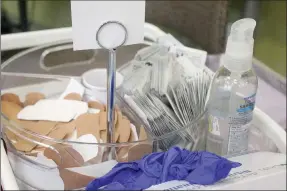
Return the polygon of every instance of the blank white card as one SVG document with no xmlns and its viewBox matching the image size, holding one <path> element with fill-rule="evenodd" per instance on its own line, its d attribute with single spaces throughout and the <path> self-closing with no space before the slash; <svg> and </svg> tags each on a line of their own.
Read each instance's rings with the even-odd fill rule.
<svg viewBox="0 0 287 191">
<path fill-rule="evenodd" d="M 124 45 L 128 45 L 142 43 L 144 39 L 145 6 L 145 1 L 140 0 L 138 1 L 108 1 L 110 0 L 102 1 L 88 1 L 83 0 L 79 1 L 71 1 L 72 22 L 73 38 L 73 44 L 74 50 L 97 49 L 101 48 L 98 43 L 96 39 L 96 35 L 101 25 L 106 22 L 111 21 L 116 21 L 122 23 L 125 27 L 127 31 L 127 37 L 126 41 Z M 99 34 L 99 39 L 101 44 L 108 48 L 119 45 L 123 41 L 124 37 L 124 31 L 119 25 L 112 24 L 104 26 Z"/>
</svg>

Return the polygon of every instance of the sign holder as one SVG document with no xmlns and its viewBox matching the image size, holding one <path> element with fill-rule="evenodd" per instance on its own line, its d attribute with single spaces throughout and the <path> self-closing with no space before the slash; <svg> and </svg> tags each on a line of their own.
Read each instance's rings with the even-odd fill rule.
<svg viewBox="0 0 287 191">
<path fill-rule="evenodd" d="M 109 143 L 113 143 L 114 131 L 114 119 L 115 113 L 114 109 L 115 103 L 115 89 L 116 69 L 116 49 L 125 44 L 126 41 L 128 36 L 127 28 L 120 22 L 116 21 L 107 21 L 100 26 L 96 34 L 96 40 L 98 44 L 100 47 L 109 51 L 109 60 L 107 68 L 107 142 Z M 101 43 L 100 37 L 100 33 L 101 33 L 103 28 L 111 24 L 115 24 L 121 27 L 124 31 L 124 37 L 121 43 L 117 46 L 108 48 Z"/>
</svg>

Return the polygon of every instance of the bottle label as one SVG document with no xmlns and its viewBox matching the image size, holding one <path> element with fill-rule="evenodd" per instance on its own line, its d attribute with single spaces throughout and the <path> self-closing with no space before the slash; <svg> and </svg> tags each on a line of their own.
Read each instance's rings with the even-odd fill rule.
<svg viewBox="0 0 287 191">
<path fill-rule="evenodd" d="M 243 98 L 238 97 L 236 98 L 239 99 L 234 102 L 239 104 L 236 108 L 236 112 L 235 114 L 230 116 L 229 119 L 229 127 L 230 125 L 229 131 L 228 150 L 227 154 L 229 155 L 231 154 L 235 154 L 243 152 L 246 152 L 248 148 L 248 132 L 250 124 L 252 120 L 254 107 L 255 105 L 255 98 L 256 94 Z"/>
<path fill-rule="evenodd" d="M 213 116 L 209 116 L 208 121 L 209 119 L 209 132 L 215 135 L 220 136 L 219 122 L 218 118 Z"/>
<path fill-rule="evenodd" d="M 238 113 L 246 114 L 246 112 L 250 112 L 251 110 L 251 113 L 254 109 L 255 103 L 255 98 L 256 94 L 252 94 L 254 95 L 247 97 L 242 100 L 240 105 L 238 109 L 237 110 Z"/>
<path fill-rule="evenodd" d="M 209 125 L 209 132 L 207 138 L 207 150 L 215 153 L 219 155 L 228 155 L 237 154 L 242 152 L 246 152 L 248 148 L 248 136 L 250 123 L 252 120 L 253 112 L 255 104 L 255 94 L 248 97 L 238 96 L 240 95 L 235 96 L 233 101 L 230 97 L 226 97 L 226 99 L 222 100 L 223 97 L 214 104 L 217 105 L 221 103 L 222 107 L 213 107 L 213 110 L 209 111 L 209 115 L 208 119 Z"/>
</svg>

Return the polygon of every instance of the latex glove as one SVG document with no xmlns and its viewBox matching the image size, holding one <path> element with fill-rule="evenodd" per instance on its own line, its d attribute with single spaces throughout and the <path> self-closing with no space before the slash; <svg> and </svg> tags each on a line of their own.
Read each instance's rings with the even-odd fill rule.
<svg viewBox="0 0 287 191">
<path fill-rule="evenodd" d="M 226 178 L 232 168 L 236 168 L 242 165 L 240 163 L 232 162 L 224 158 L 208 152 L 203 151 L 195 152 L 191 152 L 187 150 L 174 147 L 165 152 L 152 153 L 147 155 L 140 160 L 132 162 L 119 163 L 107 174 L 90 182 L 86 188 L 87 191 L 98 190 L 100 189 L 105 190 L 142 190 L 167 181 L 176 180 L 185 180 L 192 184 L 208 185 L 213 184 L 221 179 Z"/>
</svg>

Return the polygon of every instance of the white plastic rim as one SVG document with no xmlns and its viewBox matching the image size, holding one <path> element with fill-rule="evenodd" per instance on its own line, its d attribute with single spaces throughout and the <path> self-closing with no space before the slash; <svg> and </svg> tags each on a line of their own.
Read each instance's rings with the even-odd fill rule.
<svg viewBox="0 0 287 191">
<path fill-rule="evenodd" d="M 157 38 L 160 38 L 158 37 L 163 36 L 167 34 L 158 27 L 154 25 L 149 23 L 145 23 L 144 28 L 144 34 L 145 38 L 146 38 L 154 42 L 156 42 Z"/>
<path fill-rule="evenodd" d="M 82 82 L 85 87 L 89 89 L 87 91 L 91 92 L 98 91 L 107 91 L 107 69 L 105 68 L 102 68 L 98 69 L 93 69 L 86 72 L 82 75 Z M 116 89 L 120 87 L 123 82 L 123 76 L 118 72 L 116 72 L 116 80 L 115 78 L 116 84 Z"/>
<path fill-rule="evenodd" d="M 60 41 L 71 40 L 72 38 L 72 30 L 71 26 L 66 28 L 61 28 L 44 30 L 36 31 L 24 32 L 16 33 L 1 35 L 1 51 L 12 50 L 16 49 L 27 48 L 55 42 Z"/>
<path fill-rule="evenodd" d="M 5 152 L 3 140 L 1 140 L 1 185 L 4 191 L 5 190 L 19 190 L 18 184 L 17 183 L 13 172 L 7 156 L 6 152 Z"/>
<path fill-rule="evenodd" d="M 16 33 L 1 35 L 1 51 L 11 50 L 31 47 L 38 46 L 49 43 L 54 43 L 60 41 L 66 41 L 64 40 L 70 41 L 72 38 L 72 28 L 70 27 L 66 27 L 68 28 L 63 28 L 51 29 L 35 31 L 27 32 Z M 154 25 L 149 23 L 145 23 L 144 26 L 144 37 L 156 43 L 156 39 L 161 36 L 165 35 L 166 33 L 159 28 Z"/>
<path fill-rule="evenodd" d="M 253 123 L 255 123 L 257 128 L 258 128 L 267 136 L 268 136 L 277 147 L 278 148 L 280 153 L 282 153 L 286 154 L 286 131 L 279 125 L 270 117 L 258 108 L 255 108 L 254 111 Z"/>
</svg>

